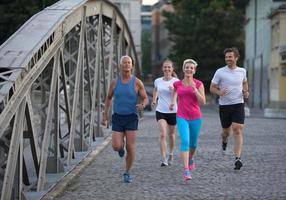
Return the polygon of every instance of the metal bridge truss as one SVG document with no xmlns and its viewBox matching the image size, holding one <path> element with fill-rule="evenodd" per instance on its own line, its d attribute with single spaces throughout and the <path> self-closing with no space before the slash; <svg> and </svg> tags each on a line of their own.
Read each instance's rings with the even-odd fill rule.
<svg viewBox="0 0 286 200">
<path fill-rule="evenodd" d="M 131 34 L 124 18 L 116 6 L 105 0 L 63 0 L 35 15 L 28 21 L 0 47 L 0 192 L 1 200 L 16 199 L 26 199 L 25 193 L 31 191 L 44 191 L 50 186 L 47 174 L 63 174 L 77 157 L 77 152 L 87 151 L 98 136 L 103 136 L 100 123 L 103 101 L 112 78 L 117 75 L 119 60 L 122 55 L 128 54 L 133 58 L 136 66 L 135 73 L 139 74 L 138 63 Z"/>
</svg>

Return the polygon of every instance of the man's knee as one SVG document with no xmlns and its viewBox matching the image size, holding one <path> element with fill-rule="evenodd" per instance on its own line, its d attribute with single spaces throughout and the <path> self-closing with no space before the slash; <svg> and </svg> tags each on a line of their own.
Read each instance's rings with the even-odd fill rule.
<svg viewBox="0 0 286 200">
<path fill-rule="evenodd" d="M 223 128 L 222 131 L 222 136 L 224 137 L 228 137 L 230 133 L 230 130 L 232 129 L 228 128 Z"/>
<path fill-rule="evenodd" d="M 118 145 L 117 145 L 113 144 L 112 146 L 114 151 L 118 151 L 123 147 Z"/>
<path fill-rule="evenodd" d="M 233 131 L 233 133 L 237 135 L 242 134 L 244 126 L 245 125 L 241 124 L 233 123 L 232 127 Z"/>
<path fill-rule="evenodd" d="M 133 144 L 134 143 L 130 144 L 127 144 L 126 147 L 127 152 L 133 153 L 134 152 L 135 152 L 136 147 L 135 143 Z"/>
</svg>

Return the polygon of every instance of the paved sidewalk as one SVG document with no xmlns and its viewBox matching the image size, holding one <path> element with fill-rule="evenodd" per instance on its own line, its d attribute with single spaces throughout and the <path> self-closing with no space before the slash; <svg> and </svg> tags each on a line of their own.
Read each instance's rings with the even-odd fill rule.
<svg viewBox="0 0 286 200">
<path fill-rule="evenodd" d="M 286 120 L 259 118 L 251 117 L 246 119 L 245 138 L 245 144 L 242 158 L 244 165 L 240 171 L 234 171 L 234 158 L 232 154 L 233 144 L 233 137 L 231 137 L 228 148 L 224 156 L 220 149 L 220 125 L 217 111 L 208 107 L 204 107 L 203 111 L 204 117 L 204 121 L 199 143 L 199 147 L 196 157 L 197 169 L 194 171 L 192 180 L 187 182 L 183 180 L 182 173 L 182 164 L 179 157 L 179 138 L 176 146 L 174 164 L 167 167 L 160 167 L 160 154 L 158 140 L 158 128 L 155 119 L 154 113 L 145 113 L 145 119 L 141 122 L 137 140 L 137 155 L 133 170 L 132 169 L 133 182 L 129 184 L 123 183 L 122 178 L 124 171 L 124 159 L 119 158 L 117 153 L 113 151 L 110 143 L 96 158 L 95 161 L 86 168 L 78 178 L 74 179 L 72 183 L 58 199 L 64 200 L 77 199 L 81 200 L 98 199 L 134 200 L 145 199 L 231 199 L 286 199 Z"/>
</svg>

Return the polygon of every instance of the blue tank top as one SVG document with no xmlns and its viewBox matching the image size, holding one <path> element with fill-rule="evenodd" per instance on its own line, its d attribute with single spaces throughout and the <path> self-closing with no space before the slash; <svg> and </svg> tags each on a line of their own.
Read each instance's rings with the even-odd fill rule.
<svg viewBox="0 0 286 200">
<path fill-rule="evenodd" d="M 137 109 L 136 106 L 138 98 L 138 93 L 136 93 L 135 86 L 136 77 L 134 76 L 132 76 L 130 81 L 127 83 L 122 83 L 121 77 L 118 77 L 115 89 L 114 90 L 113 110 L 114 113 L 125 115 L 135 113 L 137 113 Z"/>
</svg>

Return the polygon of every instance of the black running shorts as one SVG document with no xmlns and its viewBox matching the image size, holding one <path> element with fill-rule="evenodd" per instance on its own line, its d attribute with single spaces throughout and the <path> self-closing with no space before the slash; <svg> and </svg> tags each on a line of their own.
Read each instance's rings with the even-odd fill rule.
<svg viewBox="0 0 286 200">
<path fill-rule="evenodd" d="M 161 118 L 162 119 L 166 120 L 167 124 L 170 125 L 176 125 L 176 113 L 163 113 L 156 111 L 156 119 L 158 122 Z"/>
<path fill-rule="evenodd" d="M 231 126 L 232 122 L 240 124 L 244 124 L 245 114 L 244 107 L 244 103 L 238 103 L 240 104 L 226 105 L 220 105 L 219 108 L 219 113 L 221 124 L 223 128 L 228 128 Z"/>
</svg>

